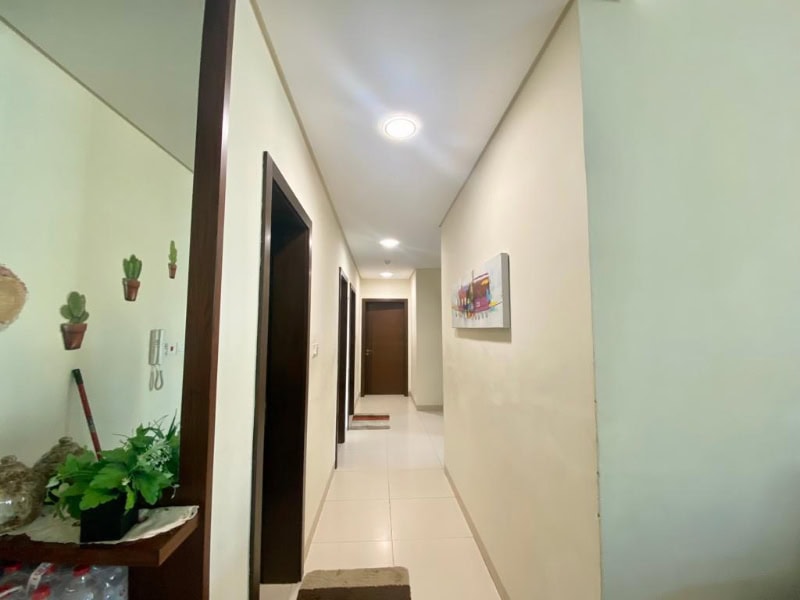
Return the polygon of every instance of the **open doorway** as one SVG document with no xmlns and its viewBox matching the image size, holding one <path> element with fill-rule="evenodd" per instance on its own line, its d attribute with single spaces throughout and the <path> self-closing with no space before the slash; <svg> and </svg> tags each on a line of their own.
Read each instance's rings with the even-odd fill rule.
<svg viewBox="0 0 800 600">
<path fill-rule="evenodd" d="M 392 300 L 388 299 L 363 299 L 362 347 L 362 395 L 408 395 L 408 319 L 407 300 L 403 299 Z"/>
<path fill-rule="evenodd" d="M 260 583 L 296 583 L 302 579 L 304 530 L 303 523 L 306 422 L 308 390 L 309 325 L 310 315 L 311 221 L 269 155 L 264 153 L 262 232 L 262 255 L 256 381 L 250 583 L 250 598 L 258 599 Z"/>
</svg>

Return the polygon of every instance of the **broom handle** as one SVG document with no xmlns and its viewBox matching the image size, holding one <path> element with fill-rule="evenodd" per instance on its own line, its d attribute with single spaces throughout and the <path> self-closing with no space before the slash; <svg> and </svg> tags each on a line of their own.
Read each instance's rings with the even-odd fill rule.
<svg viewBox="0 0 800 600">
<path fill-rule="evenodd" d="M 95 452 L 98 458 L 100 458 L 101 452 L 100 444 L 92 414 L 85 388 L 83 378 L 80 369 L 73 369 L 72 374 L 78 388 L 79 393 L 84 413 L 90 433 Z"/>
</svg>

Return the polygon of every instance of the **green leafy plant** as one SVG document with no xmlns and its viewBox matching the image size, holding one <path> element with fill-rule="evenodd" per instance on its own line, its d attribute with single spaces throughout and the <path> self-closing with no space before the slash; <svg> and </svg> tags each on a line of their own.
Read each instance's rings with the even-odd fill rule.
<svg viewBox="0 0 800 600">
<path fill-rule="evenodd" d="M 174 240 L 170 241 L 169 258 L 169 265 L 177 265 L 177 249 Z"/>
<path fill-rule="evenodd" d="M 133 254 L 128 258 L 123 258 L 123 268 L 126 279 L 133 280 L 138 280 L 141 273 L 143 264 L 141 260 L 137 258 L 135 254 Z"/>
<path fill-rule="evenodd" d="M 85 310 L 86 306 L 86 296 L 74 291 L 68 295 L 66 304 L 61 307 L 60 312 L 61 316 L 65 318 L 69 324 L 80 324 L 86 322 L 89 317 L 89 313 Z"/>
<path fill-rule="evenodd" d="M 103 452 L 99 458 L 87 450 L 81 454 L 68 456 L 48 485 L 48 501 L 55 505 L 57 514 L 65 519 L 68 515 L 78 520 L 82 511 L 91 509 L 121 497 L 125 498 L 125 508 L 126 512 L 141 504 L 154 505 L 160 498 L 164 490 L 177 487 L 180 438 L 178 426 L 174 418 L 165 432 L 160 422 L 137 427 L 133 436 L 126 437 L 120 447 Z"/>
</svg>

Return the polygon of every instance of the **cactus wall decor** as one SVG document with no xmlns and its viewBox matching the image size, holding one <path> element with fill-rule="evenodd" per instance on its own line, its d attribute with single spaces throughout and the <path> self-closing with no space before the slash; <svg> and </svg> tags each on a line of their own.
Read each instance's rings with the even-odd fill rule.
<svg viewBox="0 0 800 600">
<path fill-rule="evenodd" d="M 168 258 L 169 258 L 168 269 L 170 279 L 174 279 L 176 275 L 177 265 L 177 249 L 174 240 L 171 240 Z"/>
<path fill-rule="evenodd" d="M 126 301 L 136 301 L 140 284 L 139 278 L 141 274 L 143 264 L 141 260 L 137 258 L 134 253 L 129 257 L 123 259 L 123 268 L 125 276 L 122 281 L 123 283 L 124 297 Z"/>
<path fill-rule="evenodd" d="M 61 327 L 65 350 L 73 350 L 81 347 L 87 325 L 89 314 L 86 310 L 86 296 L 74 291 L 68 295 L 66 304 L 61 307 L 60 314 L 67 322 L 62 324 Z"/>
</svg>

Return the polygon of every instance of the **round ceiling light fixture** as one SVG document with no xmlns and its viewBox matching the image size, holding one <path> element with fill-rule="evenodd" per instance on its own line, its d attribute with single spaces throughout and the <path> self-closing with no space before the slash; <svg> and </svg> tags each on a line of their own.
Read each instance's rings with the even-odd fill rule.
<svg viewBox="0 0 800 600">
<path fill-rule="evenodd" d="M 387 238 L 380 241 L 380 245 L 384 247 L 385 248 L 390 249 L 394 248 L 398 246 L 400 242 L 398 240 L 391 238 Z"/>
<path fill-rule="evenodd" d="M 418 122 L 412 117 L 408 115 L 393 115 L 385 120 L 383 124 L 383 131 L 388 138 L 395 140 L 405 140 L 409 139 L 415 135 L 419 128 Z"/>
<path fill-rule="evenodd" d="M 386 271 L 381 273 L 380 274 L 382 278 L 392 278 L 394 273 Z"/>
</svg>

